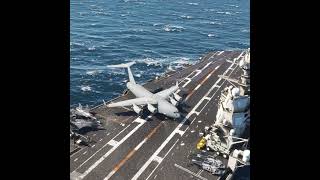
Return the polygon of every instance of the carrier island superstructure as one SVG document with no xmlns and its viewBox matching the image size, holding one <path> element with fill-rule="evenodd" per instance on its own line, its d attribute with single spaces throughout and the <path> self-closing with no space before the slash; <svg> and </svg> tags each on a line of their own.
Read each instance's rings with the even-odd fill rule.
<svg viewBox="0 0 320 180">
<path fill-rule="evenodd" d="M 178 80 L 180 89 L 175 93 L 183 99 L 177 106 L 181 114 L 180 118 L 175 120 L 158 113 L 150 113 L 146 107 L 139 115 L 131 108 L 108 108 L 107 104 L 134 98 L 134 94 L 127 90 L 122 96 L 107 102 L 103 101 L 99 106 L 85 109 L 81 106 L 71 112 L 70 121 L 70 179 L 130 179 L 134 180 L 139 179 L 199 179 L 203 180 L 216 179 L 249 179 L 250 159 L 250 49 L 245 50 L 223 51 L 210 52 L 205 55 L 195 64 L 167 74 L 149 81 L 143 86 L 151 92 L 155 92 L 173 86 Z"/>
</svg>

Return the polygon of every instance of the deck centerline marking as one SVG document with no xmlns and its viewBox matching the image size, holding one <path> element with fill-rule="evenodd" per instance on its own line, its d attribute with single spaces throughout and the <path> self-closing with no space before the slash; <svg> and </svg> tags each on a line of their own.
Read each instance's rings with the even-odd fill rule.
<svg viewBox="0 0 320 180">
<path fill-rule="evenodd" d="M 122 159 L 113 169 L 104 179 L 105 180 L 107 180 L 111 178 L 125 163 L 126 162 L 135 154 L 142 145 L 150 139 L 163 124 L 163 122 L 159 123 L 144 139 Z"/>
<path fill-rule="evenodd" d="M 130 123 L 128 126 L 121 131 L 109 141 L 98 150 L 92 155 L 87 159 L 79 166 L 73 171 L 75 171 L 79 169 L 81 167 L 94 156 L 104 148 L 106 147 L 111 140 L 113 140 L 130 126 Z"/>
<path fill-rule="evenodd" d="M 141 123 L 138 125 L 132 130 L 122 139 L 106 153 L 98 160 L 92 165 L 83 173 L 79 176 L 82 179 L 86 176 L 95 168 L 106 158 L 115 150 L 125 141 L 135 132 L 147 121 L 143 121 L 145 122 Z"/>
</svg>

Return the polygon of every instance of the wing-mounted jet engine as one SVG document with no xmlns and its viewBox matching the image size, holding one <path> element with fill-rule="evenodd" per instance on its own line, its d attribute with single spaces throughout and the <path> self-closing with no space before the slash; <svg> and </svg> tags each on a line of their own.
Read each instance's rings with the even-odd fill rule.
<svg viewBox="0 0 320 180">
<path fill-rule="evenodd" d="M 173 104 L 175 106 L 179 105 L 178 104 L 178 103 L 175 99 L 170 96 L 169 99 L 172 105 Z"/>
<path fill-rule="evenodd" d="M 142 113 L 142 109 L 138 106 L 135 104 L 133 104 L 133 109 L 136 113 L 140 115 Z"/>
<path fill-rule="evenodd" d="M 183 98 L 176 93 L 173 93 L 174 98 L 177 102 L 181 102 L 182 99 Z"/>
<path fill-rule="evenodd" d="M 157 110 L 157 108 L 152 105 L 148 103 L 147 105 L 147 109 L 152 113 L 155 113 Z"/>
</svg>

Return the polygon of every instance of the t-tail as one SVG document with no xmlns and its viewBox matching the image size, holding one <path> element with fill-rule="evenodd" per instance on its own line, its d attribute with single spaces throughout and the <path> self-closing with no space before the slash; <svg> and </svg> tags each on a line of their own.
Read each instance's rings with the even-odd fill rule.
<svg viewBox="0 0 320 180">
<path fill-rule="evenodd" d="M 135 84 L 136 84 L 131 70 L 130 67 L 131 66 L 136 63 L 134 62 L 129 62 L 131 63 L 127 63 L 116 65 L 109 65 L 106 67 L 115 68 L 127 68 L 129 77 L 129 81 Z"/>
</svg>

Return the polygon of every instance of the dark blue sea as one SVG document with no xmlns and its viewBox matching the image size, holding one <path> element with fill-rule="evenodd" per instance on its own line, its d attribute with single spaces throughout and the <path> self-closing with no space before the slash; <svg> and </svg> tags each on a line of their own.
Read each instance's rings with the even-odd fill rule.
<svg viewBox="0 0 320 180">
<path fill-rule="evenodd" d="M 161 75 L 169 71 L 179 69 L 185 64 L 192 64 L 198 61 L 200 56 L 212 50 L 229 50 L 250 48 L 250 0 L 71 0 L 71 35 L 70 50 L 71 54 L 70 61 L 71 67 L 70 103 L 71 108 L 79 103 L 91 106 L 101 104 L 103 99 L 106 101 L 118 96 L 125 90 L 125 82 L 128 78 L 125 69 L 111 69 L 106 67 L 107 65 L 135 61 L 136 63 L 132 68 L 137 82 L 142 83 Z"/>
</svg>

